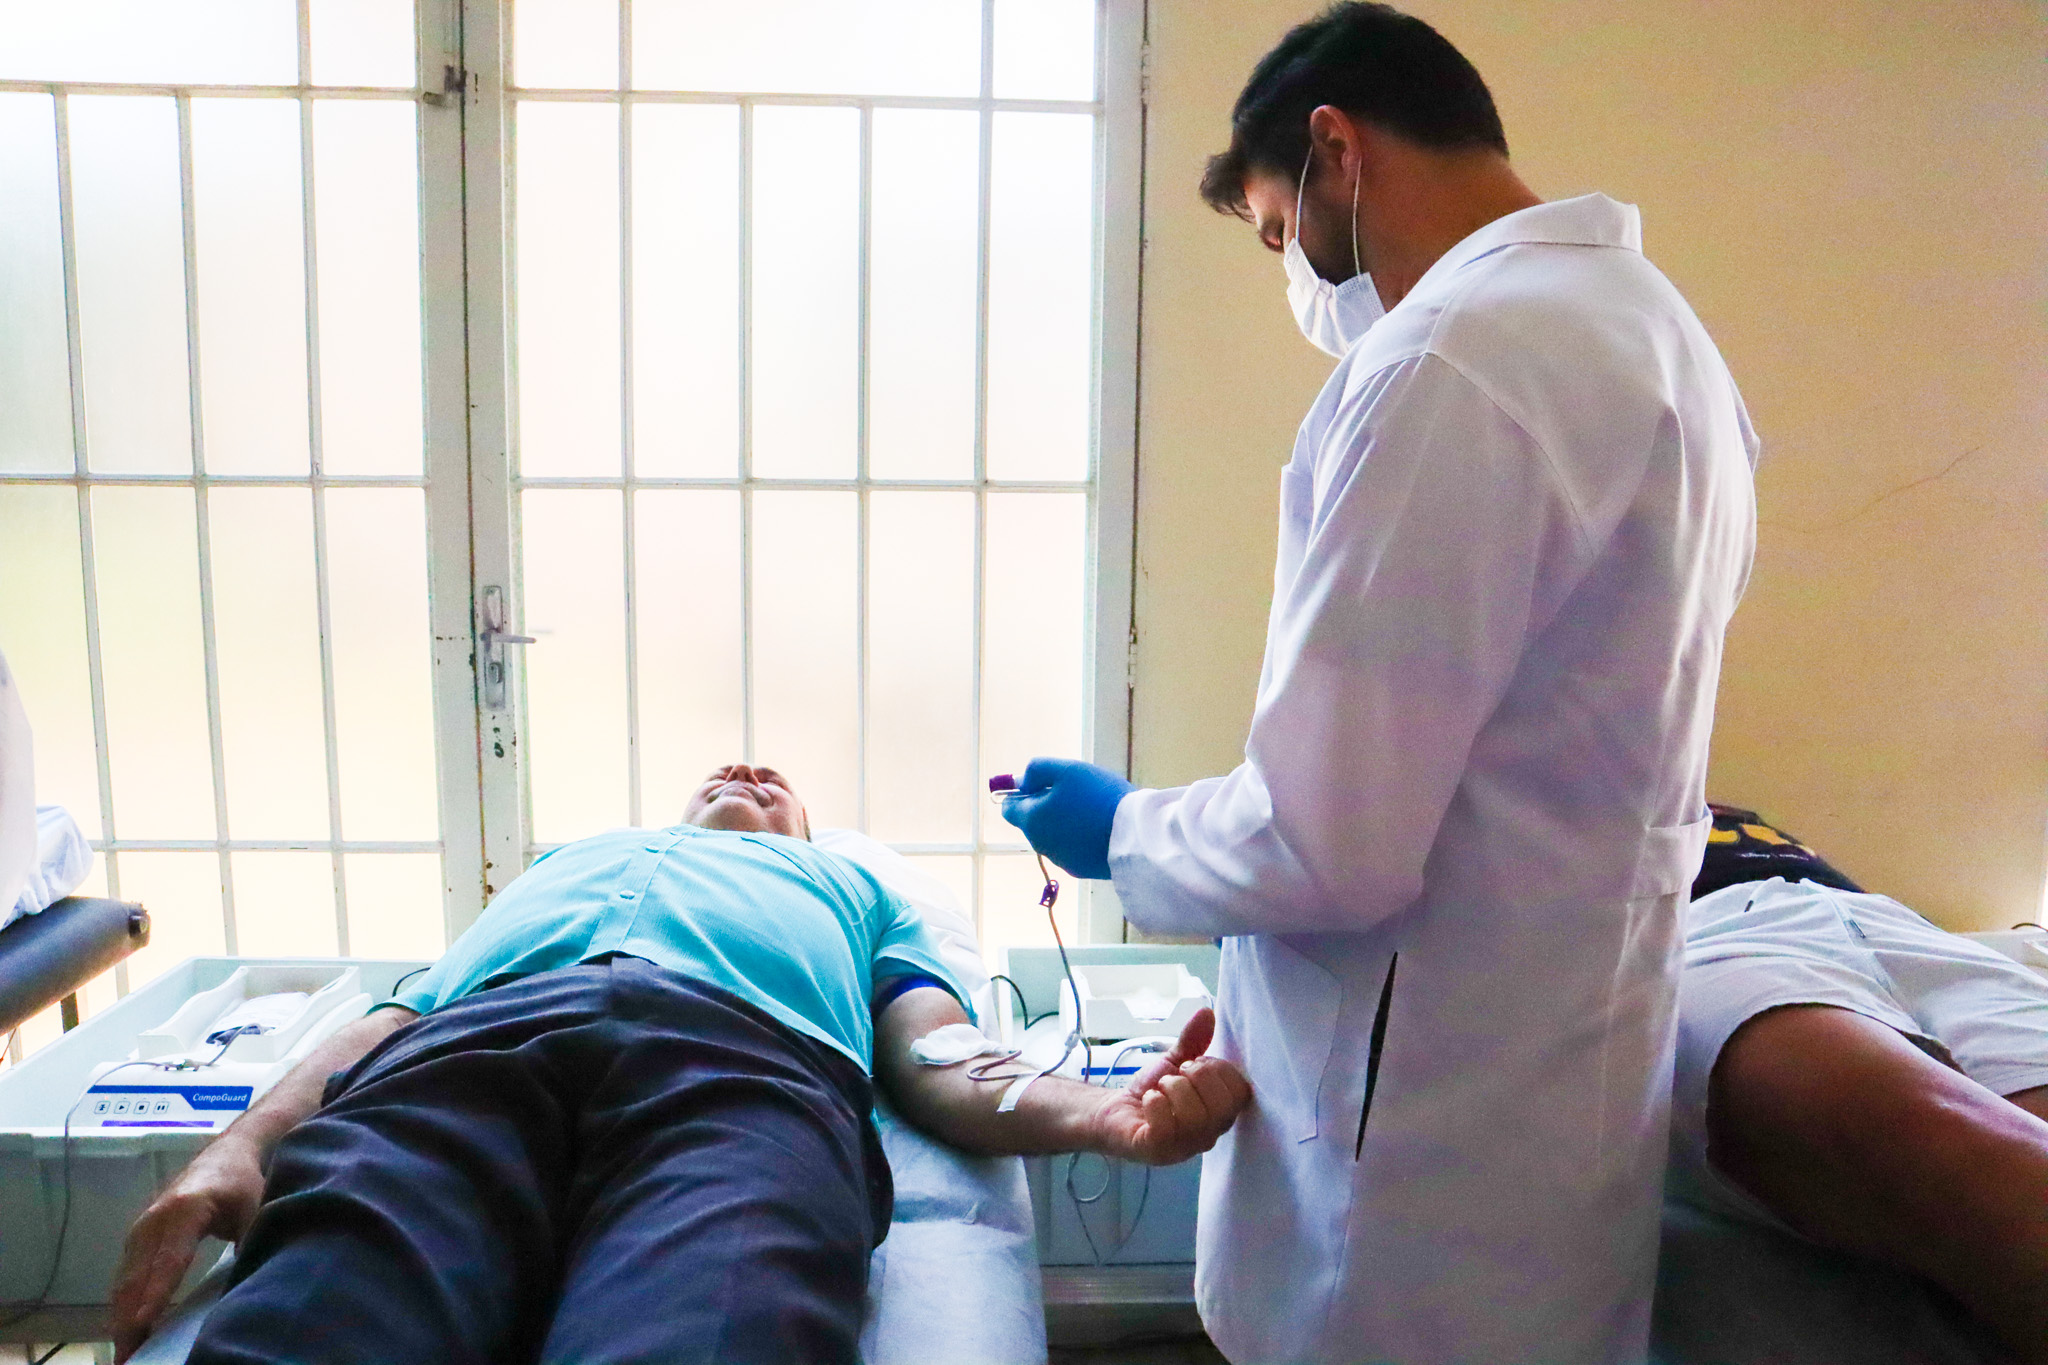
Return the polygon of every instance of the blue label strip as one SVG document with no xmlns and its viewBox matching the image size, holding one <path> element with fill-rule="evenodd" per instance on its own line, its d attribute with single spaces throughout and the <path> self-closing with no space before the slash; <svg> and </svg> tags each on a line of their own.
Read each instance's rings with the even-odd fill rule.
<svg viewBox="0 0 2048 1365">
<path fill-rule="evenodd" d="M 251 1102 L 253 1086 L 103 1086 L 95 1085 L 88 1090 L 88 1094 L 126 1095 L 145 1094 L 182 1096 L 194 1110 L 229 1110 L 246 1109 Z"/>
</svg>

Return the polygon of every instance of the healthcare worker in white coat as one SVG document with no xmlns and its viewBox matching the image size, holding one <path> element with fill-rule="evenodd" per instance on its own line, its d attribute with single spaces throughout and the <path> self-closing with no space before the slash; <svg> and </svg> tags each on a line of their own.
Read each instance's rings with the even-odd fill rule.
<svg viewBox="0 0 2048 1365">
<path fill-rule="evenodd" d="M 1306 335 L 1341 359 L 1302 425 L 1282 481 L 1279 549 L 1265 661 L 1243 765 L 1228 775 L 1169 790 L 1136 790 L 1108 770 L 1065 759 L 1035 759 L 1005 812 L 1033 844 L 1075 875 L 1111 878 L 1127 920 L 1146 931 L 1223 938 L 1216 1049 L 1246 1069 L 1255 1104 L 1203 1163 L 1197 1299 L 1212 1339 L 1235 1362 L 1427 1365 L 1637 1365 L 1646 1355 L 1668 1117 L 1681 911 L 1709 829 L 1703 786 L 1723 635 L 1752 561 L 1754 438 L 1735 385 L 1701 322 L 1642 252 L 1638 211 L 1597 194 L 1545 204 L 1511 170 L 1498 114 L 1476 70 L 1428 25 L 1380 5 L 1342 4 L 1295 30 L 1255 68 L 1203 191 L 1285 253 L 1289 298 Z"/>
</svg>

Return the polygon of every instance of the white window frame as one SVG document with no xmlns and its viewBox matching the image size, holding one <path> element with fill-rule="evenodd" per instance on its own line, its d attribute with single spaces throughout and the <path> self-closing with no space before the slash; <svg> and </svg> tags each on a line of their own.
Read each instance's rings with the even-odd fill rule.
<svg viewBox="0 0 2048 1365">
<path fill-rule="evenodd" d="M 54 104 L 74 466 L 67 473 L 0 473 L 0 484 L 72 486 L 77 496 L 87 664 L 97 762 L 98 797 L 107 894 L 121 897 L 120 855 L 125 852 L 213 852 L 219 859 L 225 951 L 238 950 L 232 855 L 237 852 L 313 849 L 332 855 L 337 940 L 341 953 L 350 951 L 344 854 L 438 851 L 442 857 L 444 928 L 450 939 L 476 917 L 482 881 L 475 689 L 470 665 L 471 531 L 463 308 L 462 111 L 441 93 L 441 72 L 461 69 L 459 0 L 416 0 L 416 52 L 431 81 L 412 88 L 321 87 L 311 81 L 310 0 L 297 0 L 296 83 L 285 85 L 5 80 L 0 90 L 51 94 Z M 89 468 L 67 113 L 69 96 L 97 94 L 172 97 L 177 106 L 192 470 L 183 474 L 110 473 Z M 290 100 L 299 103 L 310 466 L 306 475 L 218 475 L 206 471 L 203 423 L 190 105 L 203 98 Z M 319 326 L 312 101 L 323 96 L 418 103 L 423 385 L 423 464 L 420 476 L 328 476 L 321 466 Z M 206 493 L 213 487 L 306 487 L 311 492 L 329 830 L 325 840 L 253 840 L 233 837 L 228 818 Z M 110 485 L 193 489 L 215 836 L 205 840 L 123 839 L 116 827 L 101 656 L 91 492 Z M 428 534 L 432 701 L 440 840 L 396 842 L 349 839 L 342 824 L 322 491 L 329 487 L 424 487 Z M 127 963 L 114 968 L 116 990 L 129 990 Z"/>
<path fill-rule="evenodd" d="M 1100 102 L 1056 103 L 1062 109 L 1085 107 L 1099 116 L 1096 167 L 1098 284 L 1095 314 L 1094 476 L 1072 488 L 1090 495 L 1091 515 L 1084 746 L 1092 759 L 1123 772 L 1129 767 L 1141 190 L 1143 165 L 1142 75 L 1145 0 L 1098 0 Z M 462 0 L 459 68 L 465 106 L 463 208 L 466 219 L 466 268 L 472 629 L 480 622 L 482 593 L 494 587 L 512 594 L 518 581 L 517 482 L 513 475 L 512 282 L 512 100 L 508 92 L 510 0 Z M 459 932 L 490 897 L 525 867 L 531 848 L 523 780 L 521 670 L 512 659 L 504 708 L 475 711 L 476 790 L 480 807 L 479 894 L 469 906 L 451 900 L 450 932 Z M 943 101 L 774 96 L 774 102 L 855 105 L 864 110 L 901 103 L 972 109 L 982 114 L 982 201 L 988 202 L 989 140 L 995 111 L 1047 107 L 1043 101 L 996 100 L 991 89 L 994 0 L 982 0 L 982 88 L 978 97 Z M 1120 939 L 1123 925 L 1112 894 L 1082 895 L 1081 938 L 1096 941 Z M 629 43 L 621 41 L 621 90 L 591 96 L 630 104 L 644 97 L 631 89 Z M 690 480 L 693 485 L 751 488 L 754 481 L 744 459 L 738 480 Z M 977 422 L 976 478 L 960 486 L 984 486 L 982 436 Z M 622 356 L 630 357 L 630 307 L 622 310 Z M 859 479 L 832 487 L 867 490 L 864 440 Z M 975 705 L 979 709 L 981 653 L 977 610 Z M 450 634 L 436 606 L 437 655 Z M 974 840 L 977 887 L 984 835 L 978 828 Z M 630 0 L 621 0 L 623 33 L 630 33 Z M 621 155 L 622 192 L 629 186 L 630 159 Z M 630 240 L 622 240 L 621 268 L 630 271 Z M 631 213 L 621 212 L 621 235 L 631 231 Z M 986 227 L 984 223 L 983 307 L 986 299 Z"/>
<path fill-rule="evenodd" d="M 319 492 L 330 485 L 424 484 L 429 548 L 431 663 L 445 932 L 451 942 L 525 865 L 529 846 L 519 726 L 521 669 L 508 667 L 509 705 L 487 711 L 478 674 L 483 590 L 518 583 L 510 369 L 511 103 L 504 86 L 510 0 L 417 0 L 417 89 L 326 88 L 311 84 L 309 0 L 298 0 L 298 82 L 281 87 L 0 81 L 0 89 L 47 92 L 55 96 L 75 466 L 65 473 L 0 475 L 5 484 L 67 484 L 77 489 L 89 679 L 91 684 L 108 894 L 120 896 L 119 854 L 124 851 L 213 851 L 220 858 L 227 951 L 237 948 L 231 853 L 284 847 L 324 849 L 333 855 L 338 944 L 349 951 L 343 854 L 431 849 L 432 845 L 350 841 L 340 823 L 333 678 Z M 299 100 L 304 193 L 311 462 L 307 476 L 216 476 L 205 473 L 199 393 L 189 100 L 217 95 Z M 189 381 L 193 416 L 194 472 L 164 475 L 95 473 L 87 465 L 77 274 L 73 251 L 65 98 L 74 92 L 175 96 L 180 115 Z M 326 95 L 416 101 L 419 107 L 424 466 L 421 478 L 330 478 L 320 470 L 317 272 L 310 100 Z M 330 818 L 329 840 L 306 843 L 232 839 L 228 825 L 204 493 L 213 485 L 309 486 L 313 494 Z M 101 670 L 90 501 L 91 488 L 122 483 L 194 488 L 217 837 L 198 841 L 124 841 L 115 827 Z M 1095 317 L 1094 466 L 1091 513 L 1084 745 L 1090 758 L 1119 771 L 1129 770 L 1139 319 L 1145 0 L 1098 0 L 1099 82 L 1096 165 L 1098 284 Z M 982 202 L 988 202 L 989 135 L 994 111 L 1079 105 L 994 99 L 991 84 L 994 0 L 982 0 L 983 90 L 966 101 L 820 100 L 815 103 L 876 105 L 932 103 L 982 112 Z M 1098 942 L 1122 937 L 1122 920 L 1105 883 L 1080 896 L 1081 938 Z M 977 609 L 976 714 L 980 701 L 979 614 Z M 127 993 L 126 966 L 115 969 L 117 990 Z M 984 802 L 980 821 L 997 819 Z"/>
</svg>

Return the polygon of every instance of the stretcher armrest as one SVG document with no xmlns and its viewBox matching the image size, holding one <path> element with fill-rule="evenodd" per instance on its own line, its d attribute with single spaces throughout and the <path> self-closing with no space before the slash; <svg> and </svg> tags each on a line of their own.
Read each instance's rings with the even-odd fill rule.
<svg viewBox="0 0 2048 1365">
<path fill-rule="evenodd" d="M 66 897 L 39 913 L 22 917 L 0 931 L 0 1035 L 66 997 L 149 941 L 150 921 L 142 906 L 101 898 Z"/>
</svg>

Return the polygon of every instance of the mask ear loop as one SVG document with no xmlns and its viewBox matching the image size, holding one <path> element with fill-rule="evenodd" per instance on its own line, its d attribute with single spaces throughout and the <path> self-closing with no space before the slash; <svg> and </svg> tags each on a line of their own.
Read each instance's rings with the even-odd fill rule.
<svg viewBox="0 0 2048 1365">
<path fill-rule="evenodd" d="M 1362 162 L 1354 174 L 1354 190 L 1350 216 L 1351 242 L 1355 277 L 1364 274 L 1360 252 L 1357 220 L 1362 178 Z M 1301 232 L 1302 217 L 1301 213 L 1305 189 L 1306 177 L 1313 164 L 1313 146 L 1298 178 L 1294 222 L 1294 240 L 1298 242 Z"/>
<path fill-rule="evenodd" d="M 1362 267 L 1359 248 L 1357 223 L 1360 187 L 1362 176 L 1362 159 L 1361 164 L 1354 174 L 1354 192 L 1351 210 L 1351 228 L 1352 250 L 1354 262 L 1354 278 L 1365 273 Z"/>
<path fill-rule="evenodd" d="M 1310 150 L 1298 179 L 1297 186 L 1297 199 L 1295 207 L 1293 240 L 1298 243 L 1301 232 L 1301 213 L 1306 177 L 1312 165 L 1313 159 L 1313 146 Z"/>
</svg>

